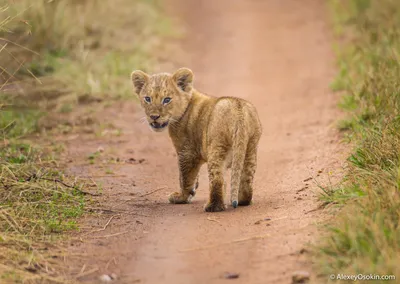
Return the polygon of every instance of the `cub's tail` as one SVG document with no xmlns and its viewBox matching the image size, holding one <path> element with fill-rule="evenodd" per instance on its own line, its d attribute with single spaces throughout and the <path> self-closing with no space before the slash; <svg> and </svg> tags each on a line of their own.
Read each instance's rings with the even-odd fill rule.
<svg viewBox="0 0 400 284">
<path fill-rule="evenodd" d="M 233 137 L 232 154 L 231 184 L 231 204 L 235 209 L 238 205 L 238 198 L 242 172 L 246 153 L 248 141 L 248 134 L 245 125 L 244 121 L 244 117 L 243 117 L 237 121 Z"/>
</svg>

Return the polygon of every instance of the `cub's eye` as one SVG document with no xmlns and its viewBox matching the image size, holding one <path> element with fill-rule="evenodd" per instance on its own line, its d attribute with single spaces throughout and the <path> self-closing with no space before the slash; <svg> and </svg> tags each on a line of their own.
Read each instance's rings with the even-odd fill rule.
<svg viewBox="0 0 400 284">
<path fill-rule="evenodd" d="M 165 105 L 166 104 L 167 104 L 171 102 L 171 98 L 167 97 L 165 98 L 164 98 L 162 103 Z"/>
<path fill-rule="evenodd" d="M 143 99 L 148 103 L 152 102 L 151 101 L 151 98 L 147 96 Z"/>
</svg>

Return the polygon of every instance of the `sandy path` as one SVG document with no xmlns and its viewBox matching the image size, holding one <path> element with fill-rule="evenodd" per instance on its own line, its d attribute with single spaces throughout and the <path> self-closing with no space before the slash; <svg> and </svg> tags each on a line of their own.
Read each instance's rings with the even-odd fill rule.
<svg viewBox="0 0 400 284">
<path fill-rule="evenodd" d="M 221 277 L 225 272 L 240 273 L 236 283 L 290 283 L 292 272 L 296 270 L 311 271 L 311 264 L 301 250 L 315 238 L 315 224 L 324 217 L 320 211 L 308 212 L 318 206 L 314 191 L 316 187 L 308 178 L 323 174 L 333 167 L 337 150 L 335 132 L 330 127 L 336 116 L 335 99 L 328 87 L 333 74 L 330 32 L 326 21 L 327 15 L 323 1 L 313 0 L 223 1 L 169 0 L 170 8 L 186 27 L 190 36 L 184 41 L 175 61 L 192 69 L 195 74 L 195 86 L 198 90 L 218 96 L 238 96 L 251 101 L 258 109 L 264 131 L 259 148 L 258 169 L 256 173 L 254 205 L 220 213 L 204 213 L 203 207 L 208 195 L 206 168 L 202 169 L 199 189 L 195 201 L 189 205 L 168 205 L 166 196 L 178 186 L 177 162 L 172 145 L 166 134 L 153 133 L 139 121 L 142 114 L 135 105 L 129 104 L 106 110 L 101 117 L 112 117 L 112 122 L 123 130 L 123 137 L 104 139 L 81 138 L 69 142 L 70 156 L 75 161 L 70 170 L 76 173 L 98 174 L 104 168 L 87 165 L 81 158 L 102 145 L 106 150 L 104 156 L 145 158 L 142 164 L 118 164 L 110 167 L 119 178 L 97 178 L 104 186 L 103 204 L 125 212 L 115 216 L 110 226 L 99 234 L 105 238 L 89 239 L 85 244 L 75 245 L 71 250 L 83 251 L 92 256 L 88 264 L 98 266 L 101 272 L 116 272 L 120 277 L 120 283 L 133 283 L 135 279 L 143 283 L 221 283 L 227 281 Z M 145 197 L 139 195 L 163 186 L 168 187 Z M 126 231 L 130 233 L 108 238 L 103 236 Z M 70 267 L 72 274 L 79 270 L 76 263 Z M 99 223 L 100 228 L 108 219 L 109 215 Z M 93 282 L 92 275 L 81 279 Z"/>
</svg>

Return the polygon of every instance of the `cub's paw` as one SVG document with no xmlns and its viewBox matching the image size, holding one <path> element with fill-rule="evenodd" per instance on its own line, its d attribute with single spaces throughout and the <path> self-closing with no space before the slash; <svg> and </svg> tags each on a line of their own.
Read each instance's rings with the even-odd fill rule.
<svg viewBox="0 0 400 284">
<path fill-rule="evenodd" d="M 231 203 L 233 208 L 237 208 L 238 204 L 238 201 L 237 200 L 233 200 Z"/>
<path fill-rule="evenodd" d="M 191 196 L 191 197 L 195 197 L 196 193 L 196 189 L 195 188 L 193 189 L 189 192 Z"/>
<path fill-rule="evenodd" d="M 192 190 L 189 192 L 190 196 L 189 199 L 191 200 L 194 196 L 195 198 L 197 187 L 198 189 L 199 183 L 198 181 L 197 181 Z"/>
<path fill-rule="evenodd" d="M 185 204 L 190 202 L 189 197 L 190 196 L 183 196 L 182 193 L 176 192 L 169 194 L 169 202 L 173 204 Z"/>
<path fill-rule="evenodd" d="M 224 204 L 222 203 L 207 203 L 204 208 L 205 211 L 208 212 L 220 212 L 225 210 L 226 209 Z"/>
<path fill-rule="evenodd" d="M 247 206 L 251 205 L 252 201 L 251 203 L 251 200 L 239 200 L 239 201 L 238 205 L 241 206 Z"/>
</svg>

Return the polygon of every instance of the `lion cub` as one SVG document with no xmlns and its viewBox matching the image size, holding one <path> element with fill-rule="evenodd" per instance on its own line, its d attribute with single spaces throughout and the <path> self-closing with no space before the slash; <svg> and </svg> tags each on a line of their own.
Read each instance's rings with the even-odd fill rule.
<svg viewBox="0 0 400 284">
<path fill-rule="evenodd" d="M 193 88 L 193 74 L 191 70 L 186 68 L 181 68 L 172 75 L 165 73 L 149 75 L 139 70 L 133 72 L 131 77 L 135 91 L 147 116 L 148 123 L 153 131 L 160 132 L 168 128 L 169 134 L 177 152 L 180 175 L 180 191 L 170 194 L 169 201 L 175 204 L 188 203 L 195 194 L 198 184 L 198 176 L 200 168 L 204 163 L 208 163 L 209 183 L 210 193 L 208 202 L 205 207 L 206 212 L 215 212 L 225 210 L 223 195 L 225 185 L 224 180 L 224 169 L 231 166 L 231 204 L 235 208 L 239 205 L 249 205 L 252 199 L 253 189 L 253 179 L 256 168 L 257 147 L 262 132 L 262 128 L 255 107 L 245 100 L 232 97 L 224 97 L 218 98 L 202 94 Z"/>
</svg>

